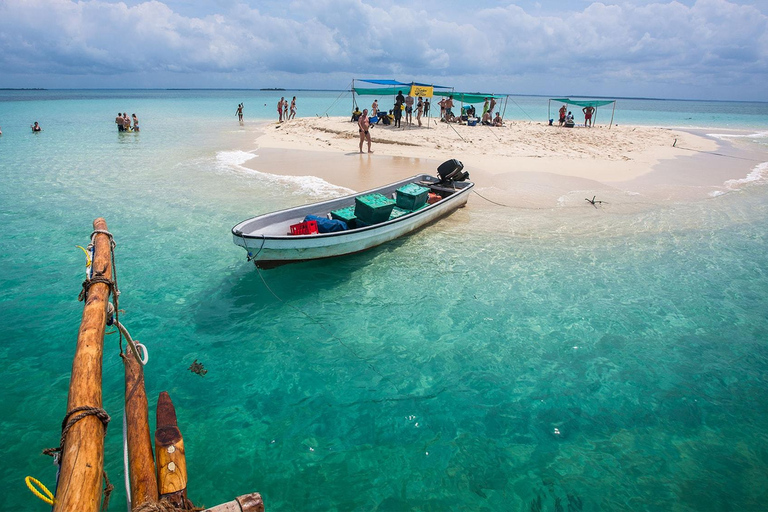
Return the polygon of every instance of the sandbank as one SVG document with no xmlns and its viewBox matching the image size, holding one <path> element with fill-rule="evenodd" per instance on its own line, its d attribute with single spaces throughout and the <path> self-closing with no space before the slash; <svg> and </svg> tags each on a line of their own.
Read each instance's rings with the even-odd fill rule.
<svg viewBox="0 0 768 512">
<path fill-rule="evenodd" d="M 461 159 L 480 193 L 492 199 L 522 206 L 555 207 L 572 200 L 583 202 L 585 194 L 612 197 L 640 197 L 645 200 L 694 200 L 715 196 L 728 180 L 743 179 L 758 162 L 768 160 L 764 155 L 739 156 L 737 149 L 727 143 L 710 138 L 706 134 L 667 128 L 624 125 L 566 128 L 535 122 L 509 121 L 502 127 L 459 125 L 423 120 L 424 126 L 376 126 L 371 129 L 373 154 L 360 153 L 357 125 L 346 118 L 301 118 L 282 123 L 263 123 L 257 140 L 259 157 L 245 164 L 262 172 L 296 176 L 311 175 L 354 190 L 363 190 L 420 173 L 435 174 L 436 166 L 450 158 Z"/>
</svg>

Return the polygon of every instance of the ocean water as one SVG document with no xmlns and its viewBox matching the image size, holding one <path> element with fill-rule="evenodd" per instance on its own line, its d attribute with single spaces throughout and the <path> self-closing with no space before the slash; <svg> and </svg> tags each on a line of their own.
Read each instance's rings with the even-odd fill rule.
<svg viewBox="0 0 768 512">
<path fill-rule="evenodd" d="M 153 427 L 156 394 L 167 389 L 175 403 L 186 446 L 191 501 L 211 506 L 252 491 L 261 491 L 268 510 L 360 510 L 681 511 L 764 510 L 768 494 L 768 255 L 768 190 L 761 162 L 718 197 L 639 208 L 564 206 L 545 210 L 480 207 L 481 197 L 429 229 L 365 253 L 332 261 L 298 264 L 259 273 L 231 241 L 230 228 L 248 216 L 345 192 L 317 179 L 279 177 L 241 167 L 246 159 L 257 159 L 257 121 L 271 118 L 279 93 L 262 91 L 0 91 L 0 359 L 4 369 L 0 385 L 0 510 L 46 510 L 22 482 L 30 474 L 53 489 L 56 469 L 39 451 L 58 444 L 82 304 L 77 301 L 85 263 L 78 245 L 87 245 L 93 218 L 104 216 L 115 238 L 122 321 L 134 337 L 149 347 L 146 381 Z M 766 104 L 628 100 L 618 103 L 621 123 L 697 127 L 731 142 L 734 134 L 754 152 L 765 150 Z M 109 509 L 124 510 L 121 427 L 124 376 L 115 334 L 105 338 L 104 407 L 114 417 L 106 437 L 106 471 L 116 487 Z M 339 92 L 285 91 L 299 96 L 299 115 L 346 115 L 352 99 Z M 546 98 L 514 97 L 522 112 L 512 118 L 546 118 Z M 118 134 L 112 123 L 116 112 L 138 113 L 143 132 Z M 196 358 L 209 371 L 203 378 L 187 369 Z M 234 110 L 245 101 L 245 125 L 235 122 Z M 32 135 L 31 122 L 39 121 L 45 131 Z"/>
</svg>

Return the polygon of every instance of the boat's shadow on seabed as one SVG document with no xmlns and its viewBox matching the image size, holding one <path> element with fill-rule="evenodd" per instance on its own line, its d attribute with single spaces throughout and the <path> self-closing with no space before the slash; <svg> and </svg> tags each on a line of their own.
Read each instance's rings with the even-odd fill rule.
<svg viewBox="0 0 768 512">
<path fill-rule="evenodd" d="M 197 328 L 204 331 L 220 329 L 224 325 L 246 324 L 253 321 L 253 316 L 272 309 L 277 305 L 301 302 L 308 297 L 317 297 L 320 302 L 325 291 L 332 290 L 348 281 L 354 273 L 376 263 L 379 258 L 387 253 L 398 250 L 408 240 L 406 238 L 388 242 L 378 247 L 355 254 L 339 257 L 284 265 L 270 270 L 256 269 L 252 262 L 243 262 L 232 274 L 228 274 L 215 285 L 203 291 L 194 303 L 196 312 L 194 316 L 198 321 Z"/>
</svg>

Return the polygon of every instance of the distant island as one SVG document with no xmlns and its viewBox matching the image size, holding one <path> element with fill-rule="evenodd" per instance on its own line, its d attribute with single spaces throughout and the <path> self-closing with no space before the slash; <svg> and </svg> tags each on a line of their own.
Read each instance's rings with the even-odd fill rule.
<svg viewBox="0 0 768 512">
<path fill-rule="evenodd" d="M 263 91 L 284 91 L 287 89 L 283 88 L 261 88 L 258 90 Z"/>
<path fill-rule="evenodd" d="M 28 90 L 37 91 L 43 91 L 48 89 L 42 88 L 0 88 L 0 90 L 5 91 L 30 91 Z"/>
</svg>

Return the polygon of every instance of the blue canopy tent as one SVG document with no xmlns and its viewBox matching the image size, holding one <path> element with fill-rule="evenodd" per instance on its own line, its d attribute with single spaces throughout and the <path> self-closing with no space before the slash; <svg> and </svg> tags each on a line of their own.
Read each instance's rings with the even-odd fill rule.
<svg viewBox="0 0 768 512">
<path fill-rule="evenodd" d="M 571 105 L 575 105 L 583 107 L 594 107 L 594 113 L 593 124 L 595 123 L 597 115 L 597 107 L 608 105 L 612 103 L 613 107 L 611 119 L 609 126 L 611 128 L 614 117 L 616 102 L 616 100 L 575 99 L 567 98 L 551 98 L 548 102 L 548 119 L 552 120 L 550 107 L 552 101 L 559 102 Z"/>
</svg>

